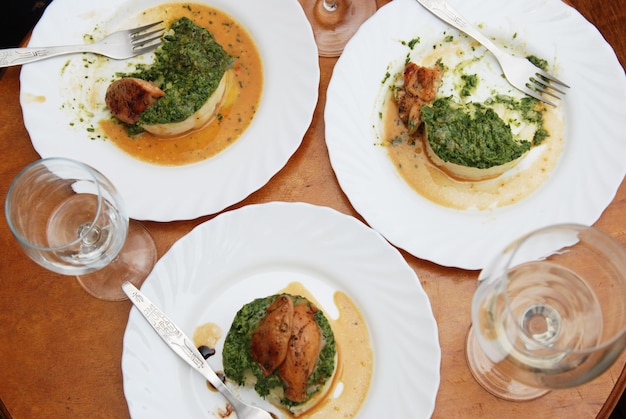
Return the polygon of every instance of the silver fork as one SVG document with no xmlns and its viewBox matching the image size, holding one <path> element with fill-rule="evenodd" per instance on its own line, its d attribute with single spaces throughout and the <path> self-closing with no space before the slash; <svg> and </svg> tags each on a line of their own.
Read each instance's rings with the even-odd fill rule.
<svg viewBox="0 0 626 419">
<path fill-rule="evenodd" d="M 506 78 L 511 85 L 528 95 L 536 99 L 551 105 L 557 105 L 543 95 L 547 95 L 560 100 L 562 95 L 566 95 L 564 89 L 569 88 L 569 86 L 543 70 L 537 67 L 525 58 L 508 54 L 502 50 L 486 37 L 473 25 L 465 19 L 444 0 L 416 0 L 433 14 L 452 26 L 466 33 L 484 46 L 495 56 L 501 67 Z"/>
<path fill-rule="evenodd" d="M 0 49 L 0 68 L 28 63 L 60 55 L 85 52 L 97 53 L 115 59 L 126 59 L 150 51 L 162 43 L 161 36 L 165 29 L 156 27 L 163 22 L 159 21 L 133 29 L 118 31 L 94 43 L 88 44 L 47 47 L 35 47 Z M 154 30 L 146 32 L 149 28 Z"/>
</svg>

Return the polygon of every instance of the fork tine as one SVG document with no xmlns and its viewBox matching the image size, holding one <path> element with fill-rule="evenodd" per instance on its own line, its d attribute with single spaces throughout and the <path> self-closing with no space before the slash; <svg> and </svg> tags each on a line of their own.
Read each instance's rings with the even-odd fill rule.
<svg viewBox="0 0 626 419">
<path fill-rule="evenodd" d="M 555 97 L 559 97 L 551 92 L 557 92 L 565 96 L 566 92 L 557 88 L 552 84 L 540 78 L 536 79 L 531 77 L 530 81 L 534 83 L 534 88 L 541 91 L 549 94 Z"/>
<path fill-rule="evenodd" d="M 164 30 L 163 28 L 157 30 L 138 35 L 133 35 L 131 39 L 131 42 L 135 43 L 139 43 L 139 42 L 156 34 L 158 34 L 159 35 L 155 38 L 161 38 L 159 37 L 163 34 Z"/>
<path fill-rule="evenodd" d="M 164 22 L 163 21 L 163 20 L 156 22 L 147 25 L 132 29 L 130 31 L 131 34 L 136 34 L 140 32 L 144 31 L 160 24 Z"/>
<path fill-rule="evenodd" d="M 559 93 L 563 95 L 567 94 L 566 93 L 565 91 L 555 87 L 554 85 L 550 83 L 551 84 L 546 84 L 545 87 Z"/>
<path fill-rule="evenodd" d="M 559 80 L 545 71 L 539 68 L 537 68 L 536 75 L 537 75 L 555 83 L 556 83 L 566 88 L 569 88 L 570 86 L 563 82 Z"/>
<path fill-rule="evenodd" d="M 562 98 L 542 85 L 536 84 L 536 85 L 532 87 L 537 91 L 541 93 L 549 95 L 557 99 L 558 99 Z"/>
<path fill-rule="evenodd" d="M 158 43 L 146 46 L 135 47 L 133 48 L 133 52 L 137 55 L 139 55 L 148 52 L 161 45 L 161 42 Z"/>
<path fill-rule="evenodd" d="M 132 48 L 135 53 L 139 53 L 139 51 L 145 51 L 153 49 L 157 47 L 162 44 L 161 36 L 157 36 L 140 42 L 133 42 Z M 156 42 L 153 41 L 158 41 Z"/>
<path fill-rule="evenodd" d="M 530 88 L 528 83 L 525 87 L 524 89 L 519 89 L 521 90 L 528 95 L 538 100 L 553 106 L 557 106 L 556 104 L 542 96 L 542 95 L 535 90 Z"/>
</svg>

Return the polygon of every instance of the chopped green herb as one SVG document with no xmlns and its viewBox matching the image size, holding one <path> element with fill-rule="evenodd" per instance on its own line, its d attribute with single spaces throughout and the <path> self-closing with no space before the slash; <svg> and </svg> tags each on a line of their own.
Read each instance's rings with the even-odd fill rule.
<svg viewBox="0 0 626 419">
<path fill-rule="evenodd" d="M 498 94 L 488 99 L 485 103 L 487 105 L 491 105 L 497 103 L 504 105 L 507 109 L 519 111 L 524 121 L 537 126 L 532 142 L 533 146 L 539 145 L 543 140 L 549 136 L 549 132 L 543 128 L 543 110 L 537 110 L 538 101 L 531 97 L 527 96 L 517 100 L 511 97 L 511 96 Z"/>
<path fill-rule="evenodd" d="M 266 377 L 250 353 L 250 348 L 254 331 L 265 315 L 267 308 L 281 295 L 274 295 L 268 297 L 256 299 L 242 307 L 237 313 L 225 339 L 222 356 L 223 360 L 224 372 L 227 378 L 241 385 L 246 384 L 246 374 L 249 370 L 256 378 L 255 390 L 263 397 L 269 395 L 270 391 L 277 387 L 284 387 L 283 382 L 276 371 Z M 321 310 L 317 310 L 314 316 L 315 321 L 320 329 L 324 343 L 313 371 L 308 381 L 309 388 L 307 399 L 321 389 L 323 385 L 334 373 L 335 367 L 336 344 L 332 330 L 328 321 Z M 308 302 L 302 297 L 289 295 L 295 304 Z M 300 405 L 285 398 L 280 402 L 286 406 Z"/>
<path fill-rule="evenodd" d="M 427 139 L 432 149 L 442 160 L 460 165 L 482 169 L 505 164 L 520 157 L 530 149 L 530 143 L 526 141 L 517 141 L 513 136 L 510 128 L 497 114 L 494 110 L 481 104 L 473 103 L 463 106 L 453 103 L 451 97 L 437 99 L 431 106 L 422 107 L 422 119 L 426 127 Z"/>
<path fill-rule="evenodd" d="M 142 113 L 137 126 L 178 122 L 183 121 L 202 107 L 218 86 L 225 72 L 232 64 L 232 59 L 208 30 L 195 24 L 189 19 L 184 17 L 174 22 L 164 37 L 164 43 L 155 51 L 155 62 L 151 65 L 140 65 L 136 72 L 123 75 L 129 77 L 135 77 L 153 82 L 164 91 L 165 95 Z"/>
<path fill-rule="evenodd" d="M 464 74 L 460 76 L 463 83 L 459 94 L 463 97 L 471 96 L 476 89 L 478 84 L 478 76 L 475 74 L 467 75 L 469 74 Z"/>
<path fill-rule="evenodd" d="M 539 68 L 543 70 L 547 70 L 548 66 L 548 64 L 547 60 L 539 58 L 533 55 L 531 55 L 526 57 L 532 64 Z"/>
</svg>

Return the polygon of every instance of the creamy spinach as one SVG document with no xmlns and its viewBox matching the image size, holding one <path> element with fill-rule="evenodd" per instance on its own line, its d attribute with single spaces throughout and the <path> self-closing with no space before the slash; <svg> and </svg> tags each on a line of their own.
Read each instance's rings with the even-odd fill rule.
<svg viewBox="0 0 626 419">
<path fill-rule="evenodd" d="M 258 364 L 251 355 L 250 347 L 253 333 L 259 323 L 266 314 L 267 309 L 280 295 L 288 295 L 296 305 L 304 297 L 281 294 L 253 300 L 241 308 L 236 315 L 225 339 L 222 356 L 223 360 L 224 372 L 227 378 L 241 385 L 246 384 L 246 374 L 249 370 L 256 378 L 255 390 L 261 396 L 266 397 L 275 387 L 284 387 L 283 382 L 276 371 L 267 377 L 263 374 Z M 335 366 L 336 345 L 333 333 L 329 323 L 321 310 L 317 310 L 314 316 L 316 322 L 322 334 L 324 344 L 319 355 L 317 363 L 312 374 L 309 378 L 309 390 L 307 394 L 307 400 L 321 389 L 326 381 L 332 376 Z M 286 406 L 295 406 L 303 403 L 297 403 L 285 398 L 280 402 Z"/>
<path fill-rule="evenodd" d="M 477 87 L 478 83 L 478 76 L 475 74 L 463 74 L 461 76 L 462 86 L 460 90 L 460 97 L 468 97 L 472 95 L 475 91 Z"/>
<path fill-rule="evenodd" d="M 532 143 L 533 146 L 539 145 L 549 134 L 544 128 L 544 115 L 545 110 L 543 107 L 540 111 L 537 106 L 538 102 L 537 100 L 529 96 L 524 97 L 518 100 L 506 95 L 496 95 L 484 101 L 486 105 L 492 105 L 499 104 L 503 105 L 507 110 L 518 111 L 523 122 L 535 125 L 537 128 L 533 136 Z"/>
<path fill-rule="evenodd" d="M 180 122 L 186 119 L 202 107 L 217 88 L 224 74 L 232 64 L 232 59 L 208 30 L 195 24 L 189 19 L 184 17 L 175 21 L 164 36 L 164 42 L 155 52 L 155 61 L 150 65 L 138 65 L 137 71 L 123 76 L 134 77 L 153 82 L 164 91 L 165 95 L 142 113 L 137 126 Z"/>
<path fill-rule="evenodd" d="M 464 166 L 483 169 L 505 164 L 520 157 L 530 149 L 531 144 L 527 141 L 520 141 L 514 138 L 510 126 L 505 123 L 494 110 L 479 103 L 471 103 L 462 106 L 454 103 L 450 97 L 436 99 L 431 106 L 423 106 L 421 112 L 421 119 L 425 125 L 427 141 L 435 154 L 445 161 Z"/>
<path fill-rule="evenodd" d="M 533 55 L 530 55 L 526 57 L 532 64 L 539 68 L 540 68 L 545 71 L 548 67 L 548 61 L 546 60 Z"/>
</svg>

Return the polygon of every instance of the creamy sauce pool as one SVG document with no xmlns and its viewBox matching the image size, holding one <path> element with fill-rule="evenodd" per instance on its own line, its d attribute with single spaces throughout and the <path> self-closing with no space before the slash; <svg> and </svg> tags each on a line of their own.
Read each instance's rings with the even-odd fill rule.
<svg viewBox="0 0 626 419">
<path fill-rule="evenodd" d="M 337 368 L 332 380 L 331 387 L 326 397 L 320 400 L 318 404 L 301 417 L 307 418 L 354 417 L 366 398 L 370 383 L 373 370 L 373 357 L 369 334 L 364 318 L 354 303 L 345 293 L 338 291 L 334 294 L 334 300 L 339 312 L 338 319 L 333 319 L 326 315 L 334 334 L 338 355 Z M 309 291 L 301 283 L 293 282 L 278 293 L 285 293 L 303 296 L 320 308 L 320 305 Z M 337 395 L 339 388 L 341 392 Z"/>
<path fill-rule="evenodd" d="M 236 81 L 219 111 L 221 117 L 214 120 L 201 129 L 184 134 L 179 137 L 163 139 L 146 132 L 136 137 L 129 137 L 123 125 L 113 120 L 101 120 L 100 124 L 106 135 L 115 145 L 135 158 L 154 164 L 165 165 L 185 165 L 201 161 L 216 155 L 238 139 L 249 125 L 255 114 L 261 95 L 263 83 L 262 63 L 257 49 L 252 39 L 245 29 L 231 17 L 220 10 L 194 3 L 181 3 L 179 4 L 166 4 L 144 11 L 139 19 L 143 23 L 164 20 L 167 27 L 174 21 L 182 17 L 188 17 L 197 25 L 205 27 L 234 59 L 233 71 Z"/>
<path fill-rule="evenodd" d="M 562 122 L 547 117 L 543 124 L 551 134 L 541 145 L 536 147 L 513 168 L 497 178 L 480 181 L 468 181 L 458 180 L 450 176 L 433 163 L 427 155 L 424 144 L 418 141 L 414 146 L 404 142 L 387 146 L 388 155 L 403 178 L 416 192 L 433 202 L 448 207 L 458 209 L 477 209 L 482 210 L 509 205 L 518 202 L 532 193 L 546 181 L 556 164 L 562 148 L 562 136 L 557 134 L 562 131 Z M 388 101 L 384 118 L 386 139 L 392 138 L 407 130 L 397 116 L 397 109 L 393 101 Z"/>
<path fill-rule="evenodd" d="M 418 140 L 414 146 L 405 141 L 399 143 L 391 140 L 407 133 L 406 128 L 398 116 L 397 105 L 389 92 L 383 102 L 382 115 L 382 127 L 383 143 L 387 149 L 389 157 L 404 180 L 418 193 L 429 200 L 440 205 L 460 210 L 473 209 L 484 210 L 514 204 L 528 196 L 540 187 L 545 182 L 556 165 L 563 146 L 563 120 L 560 112 L 549 106 L 544 115 L 544 128 L 551 134 L 538 146 L 533 148 L 514 168 L 495 178 L 479 181 L 466 181 L 453 178 L 433 163 L 427 155 L 424 144 Z M 417 65 L 433 66 L 441 56 L 445 62 L 454 62 L 455 56 L 464 55 L 462 44 L 452 43 L 448 45 L 439 46 L 434 52 L 422 58 Z"/>
<path fill-rule="evenodd" d="M 369 389 L 373 370 L 373 356 L 369 333 L 364 318 L 354 303 L 345 293 L 338 291 L 334 295 L 334 301 L 338 309 L 339 316 L 336 320 L 326 315 L 335 337 L 337 352 L 337 367 L 328 392 L 314 407 L 299 417 L 304 418 L 354 417 L 357 413 L 365 400 Z M 206 345 L 214 348 L 222 334 L 221 328 L 213 323 L 207 323 L 197 327 L 194 333 L 193 339 L 196 346 Z M 275 294 L 284 293 L 303 296 L 320 308 L 320 304 L 306 288 L 299 282 L 293 282 Z"/>
</svg>

